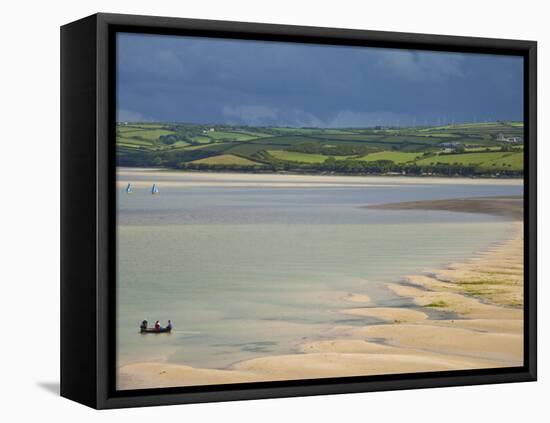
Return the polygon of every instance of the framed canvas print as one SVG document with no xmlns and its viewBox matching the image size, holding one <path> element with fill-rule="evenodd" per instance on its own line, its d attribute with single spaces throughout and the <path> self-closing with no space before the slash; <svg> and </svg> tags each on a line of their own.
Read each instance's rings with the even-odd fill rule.
<svg viewBox="0 0 550 423">
<path fill-rule="evenodd" d="M 61 27 L 62 274 L 61 279 L 61 388 L 63 396 L 96 408 L 107 408 L 536 380 L 536 42 L 104 14 L 97 14 Z"/>
</svg>

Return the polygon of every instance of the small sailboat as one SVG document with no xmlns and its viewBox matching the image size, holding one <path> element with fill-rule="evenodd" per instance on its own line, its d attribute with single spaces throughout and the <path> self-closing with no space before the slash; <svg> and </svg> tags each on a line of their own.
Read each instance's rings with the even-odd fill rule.
<svg viewBox="0 0 550 423">
<path fill-rule="evenodd" d="M 159 192 L 158 188 L 157 188 L 156 184 L 153 184 L 151 191 L 151 194 L 158 194 Z"/>
<path fill-rule="evenodd" d="M 132 194 L 133 192 L 132 188 L 130 183 L 128 183 L 128 184 L 125 191 L 126 191 L 126 194 Z"/>
</svg>

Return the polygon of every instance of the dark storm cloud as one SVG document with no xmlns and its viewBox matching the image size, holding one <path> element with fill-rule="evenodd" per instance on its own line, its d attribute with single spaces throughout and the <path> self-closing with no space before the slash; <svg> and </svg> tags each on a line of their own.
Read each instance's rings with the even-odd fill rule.
<svg viewBox="0 0 550 423">
<path fill-rule="evenodd" d="M 521 120 L 523 111 L 522 59 L 513 57 L 333 46 L 328 46 L 149 35 L 118 34 L 118 121 L 166 121 L 263 125 L 339 127 L 382 125 L 427 124 L 450 122 L 493 120 Z"/>
</svg>

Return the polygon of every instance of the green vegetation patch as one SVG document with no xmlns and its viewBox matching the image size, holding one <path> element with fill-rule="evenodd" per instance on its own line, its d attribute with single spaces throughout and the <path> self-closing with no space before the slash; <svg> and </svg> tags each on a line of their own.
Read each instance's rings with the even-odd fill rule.
<svg viewBox="0 0 550 423">
<path fill-rule="evenodd" d="M 447 164 L 471 165 L 486 169 L 494 168 L 499 169 L 503 169 L 507 168 L 511 170 L 518 170 L 523 168 L 523 152 L 478 152 L 474 153 L 449 154 L 433 156 L 418 160 L 415 164 L 422 165 L 427 165 L 440 163 Z"/>
<path fill-rule="evenodd" d="M 510 137 L 523 137 L 523 125 L 519 122 L 494 122 L 424 127 L 322 128 L 290 128 L 170 123 L 139 123 L 117 124 L 117 162 L 119 166 L 125 166 L 179 168 L 221 170 L 227 165 L 228 170 L 256 171 L 258 167 L 265 171 L 313 172 L 347 174 L 390 174 L 413 175 L 522 177 L 524 156 L 522 142 L 511 142 Z M 455 144 L 445 146 L 444 142 Z"/>
<path fill-rule="evenodd" d="M 297 162 L 306 163 L 323 163 L 328 157 L 332 157 L 338 160 L 346 159 L 350 156 L 332 156 L 317 154 L 312 154 L 281 150 L 268 150 L 269 154 L 277 159 L 281 160 Z"/>
<path fill-rule="evenodd" d="M 500 151 L 502 147 L 498 146 L 493 146 L 489 147 L 485 146 L 475 147 L 471 147 L 467 144 L 465 144 L 465 152 L 491 152 Z"/>
<path fill-rule="evenodd" d="M 515 153 L 504 155 L 500 158 L 496 160 L 486 163 L 483 165 L 485 168 L 489 168 L 493 167 L 499 169 L 505 168 L 512 170 L 519 170 L 523 169 L 524 156 L 523 152 Z"/>
<path fill-rule="evenodd" d="M 260 164 L 248 159 L 230 154 L 223 154 L 193 161 L 191 163 L 197 164 L 220 165 L 247 165 L 254 166 Z"/>
<path fill-rule="evenodd" d="M 325 135 L 329 134 L 336 135 L 343 135 L 353 133 L 353 131 L 342 129 L 306 128 L 294 128 L 276 127 L 274 128 L 270 128 L 270 132 L 277 134 L 283 134 L 306 135 Z"/>
<path fill-rule="evenodd" d="M 149 147 L 153 147 L 154 143 L 150 141 L 147 140 L 137 139 L 126 138 L 118 136 L 116 139 L 117 146 L 122 145 L 126 145 L 133 148 L 139 148 L 140 146 Z"/>
<path fill-rule="evenodd" d="M 247 156 L 263 151 L 274 150 L 284 150 L 288 148 L 288 147 L 284 145 L 272 144 L 265 144 L 250 142 L 237 142 L 233 143 L 229 143 L 226 152 L 228 153 Z"/>
<path fill-rule="evenodd" d="M 177 141 L 172 144 L 172 148 L 179 148 L 184 147 L 189 145 L 189 143 L 185 141 Z"/>
<path fill-rule="evenodd" d="M 143 139 L 152 140 L 158 140 L 161 136 L 166 135 L 171 135 L 175 134 L 174 132 L 169 130 L 163 129 L 150 129 L 146 130 L 137 130 L 124 132 L 124 137 L 128 138 L 129 137 L 133 137 L 135 136 Z"/>
<path fill-rule="evenodd" d="M 253 139 L 260 138 L 258 136 L 247 133 L 240 132 L 218 131 L 214 131 L 212 132 L 208 132 L 207 136 L 215 140 L 234 141 L 248 141 Z"/>
<path fill-rule="evenodd" d="M 184 149 L 189 151 L 196 150 L 205 150 L 218 151 L 222 151 L 231 147 L 234 144 L 227 142 L 218 142 L 220 143 L 215 143 L 203 144 L 188 146 Z"/>
<path fill-rule="evenodd" d="M 424 307 L 438 308 L 442 308 L 449 307 L 449 304 L 444 301 L 437 301 L 424 305 Z"/>
<path fill-rule="evenodd" d="M 360 160 L 370 162 L 381 160 L 389 160 L 395 163 L 404 163 L 413 161 L 422 155 L 421 153 L 406 152 L 392 151 L 384 151 L 380 152 L 371 153 L 365 156 L 359 158 L 356 160 Z"/>
<path fill-rule="evenodd" d="M 191 139 L 193 142 L 200 143 L 209 143 L 213 141 L 212 139 L 206 136 L 194 136 L 196 137 L 191 137 Z"/>
</svg>

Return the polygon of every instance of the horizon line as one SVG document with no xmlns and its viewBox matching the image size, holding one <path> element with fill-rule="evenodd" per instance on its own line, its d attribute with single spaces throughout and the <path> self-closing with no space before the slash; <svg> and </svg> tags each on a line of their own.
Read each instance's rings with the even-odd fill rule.
<svg viewBox="0 0 550 423">
<path fill-rule="evenodd" d="M 430 125 L 384 125 L 382 124 L 366 126 L 338 127 L 312 126 L 300 126 L 278 125 L 254 125 L 246 124 L 224 123 L 203 122 L 201 123 L 178 121 L 128 121 L 116 121 L 115 124 L 168 124 L 183 125 L 206 126 L 241 127 L 264 128 L 306 129 L 335 129 L 342 130 L 388 128 L 416 128 L 439 127 L 456 126 L 476 124 L 514 123 L 517 124 L 525 125 L 525 122 L 520 120 L 503 120 L 477 121 L 465 121 L 458 123 L 432 124 Z"/>
</svg>

